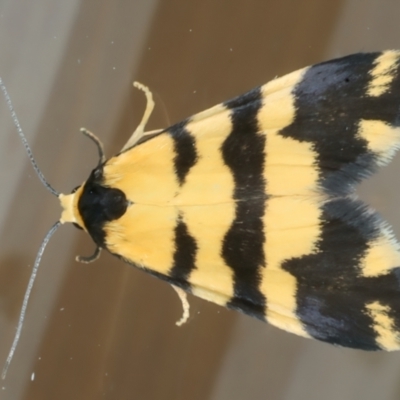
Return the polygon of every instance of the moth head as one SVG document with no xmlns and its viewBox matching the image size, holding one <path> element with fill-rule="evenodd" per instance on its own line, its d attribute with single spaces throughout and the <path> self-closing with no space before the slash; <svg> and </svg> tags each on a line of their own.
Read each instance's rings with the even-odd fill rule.
<svg viewBox="0 0 400 400">
<path fill-rule="evenodd" d="M 14 339 L 0 377 L 4 380 L 10 365 L 20 337 L 31 292 L 44 250 L 50 239 L 60 225 L 69 222 L 91 234 L 97 245 L 95 253 L 89 257 L 77 257 L 78 261 L 85 263 L 91 262 L 98 258 L 101 250 L 103 241 L 102 224 L 117 218 L 124 214 L 130 203 L 121 190 L 102 185 L 102 167 L 105 162 L 105 158 L 102 144 L 96 136 L 85 128 L 81 128 L 81 132 L 92 140 L 96 145 L 99 155 L 99 164 L 85 183 L 73 190 L 71 194 L 62 194 L 55 190 L 47 181 L 37 165 L 28 142 L 23 132 L 4 83 L 0 77 L 0 90 L 2 91 L 11 114 L 12 119 L 34 169 L 44 186 L 54 195 L 59 198 L 62 209 L 61 217 L 48 231 L 41 244 L 36 257 L 25 295 Z M 150 91 L 141 84 L 134 85 L 145 91 L 148 100 L 153 104 Z M 126 146 L 134 145 L 135 141 L 129 140 Z M 146 123 L 142 121 L 143 127 Z"/>
<path fill-rule="evenodd" d="M 57 193 L 56 194 L 59 199 L 62 209 L 61 217 L 59 221 L 62 224 L 70 222 L 80 229 L 87 231 L 84 221 L 82 217 L 82 213 L 79 208 L 79 202 L 87 187 L 86 182 L 81 185 L 73 189 L 71 193 L 66 195 Z M 105 157 L 102 143 L 93 133 L 82 127 L 80 131 L 86 136 L 94 142 L 98 150 L 99 156 L 99 161 L 96 169 L 92 171 L 92 173 L 88 181 L 101 181 L 102 170 L 101 166 L 105 161 Z"/>
<path fill-rule="evenodd" d="M 60 221 L 62 224 L 67 223 L 72 223 L 81 229 L 86 230 L 83 220 L 79 212 L 78 203 L 79 199 L 82 194 L 84 185 L 81 185 L 73 190 L 70 194 L 64 195 L 66 194 L 61 194 L 58 196 L 62 209 Z"/>
<path fill-rule="evenodd" d="M 28 142 L 22 130 L 6 88 L 0 77 L 0 90 L 2 91 L 11 114 L 15 126 L 34 169 L 39 178 L 45 187 L 54 195 L 59 198 L 63 211 L 60 219 L 49 230 L 43 240 L 38 251 L 26 291 L 15 335 L 6 361 L 1 374 L 1 378 L 5 380 L 9 366 L 11 362 L 19 340 L 24 322 L 25 315 L 31 292 L 37 273 L 43 253 L 48 242 L 60 225 L 66 222 L 70 222 L 86 231 L 85 226 L 78 207 L 81 196 L 86 186 L 86 184 L 80 186 L 69 195 L 59 194 L 47 181 L 37 165 Z M 105 160 L 102 144 L 92 133 L 82 128 L 80 131 L 94 141 L 98 149 L 100 158 L 99 165 L 103 164 Z M 77 257 L 80 262 L 90 262 L 97 258 L 100 253 L 100 247 L 98 246 L 94 255 L 90 257 Z"/>
</svg>

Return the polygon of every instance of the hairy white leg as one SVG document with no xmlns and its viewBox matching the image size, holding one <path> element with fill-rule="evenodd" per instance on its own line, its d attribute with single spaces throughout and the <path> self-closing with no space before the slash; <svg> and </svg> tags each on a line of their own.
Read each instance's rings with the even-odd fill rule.
<svg viewBox="0 0 400 400">
<path fill-rule="evenodd" d="M 127 142 L 123 147 L 121 151 L 123 151 L 131 147 L 137 143 L 143 136 L 154 133 L 161 132 L 161 130 L 157 130 L 149 132 L 145 132 L 145 127 L 154 108 L 155 103 L 154 103 L 152 94 L 150 90 L 144 85 L 140 83 L 135 81 L 133 84 L 135 87 L 143 91 L 146 97 L 147 102 L 145 111 L 143 115 L 142 119 L 140 123 Z"/>
<path fill-rule="evenodd" d="M 177 326 L 180 326 L 187 322 L 188 319 L 190 315 L 190 305 L 187 298 L 187 293 L 182 289 L 174 285 L 171 285 L 178 295 L 178 296 L 182 303 L 183 311 L 182 317 L 176 323 Z"/>
</svg>

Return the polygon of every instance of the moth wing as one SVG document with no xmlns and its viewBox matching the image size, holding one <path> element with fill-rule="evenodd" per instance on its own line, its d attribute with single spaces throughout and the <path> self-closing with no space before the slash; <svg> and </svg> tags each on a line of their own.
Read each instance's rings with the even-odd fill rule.
<svg viewBox="0 0 400 400">
<path fill-rule="evenodd" d="M 384 222 L 352 195 L 354 185 L 390 159 L 399 146 L 399 115 L 400 95 L 399 52 L 359 54 L 309 67 L 275 80 L 248 93 L 196 115 L 109 160 L 104 168 L 105 183 L 123 191 L 132 204 L 121 218 L 106 225 L 106 246 L 111 252 L 140 267 L 201 297 L 263 319 L 291 332 L 346 346 L 368 349 L 394 349 L 399 347 L 399 299 L 398 267 L 400 260 L 398 245 Z"/>
</svg>

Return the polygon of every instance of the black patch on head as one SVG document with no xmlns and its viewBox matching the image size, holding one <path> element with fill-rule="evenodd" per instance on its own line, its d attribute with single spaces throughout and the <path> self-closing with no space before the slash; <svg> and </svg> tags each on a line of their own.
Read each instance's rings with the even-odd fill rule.
<svg viewBox="0 0 400 400">
<path fill-rule="evenodd" d="M 236 203 L 236 216 L 224 239 L 222 249 L 222 256 L 229 267 L 234 271 L 234 296 L 227 307 L 238 309 L 245 313 L 265 320 L 265 308 L 266 300 L 260 289 L 262 270 L 265 266 L 265 259 L 263 250 L 264 240 L 263 224 L 262 220 L 266 198 L 265 193 L 266 187 L 263 176 L 264 166 L 264 159 L 265 135 L 259 134 L 257 115 L 262 105 L 262 95 L 258 88 L 244 95 L 225 103 L 226 108 L 231 109 L 232 131 L 221 146 L 221 150 L 224 162 L 230 169 L 234 179 L 235 187 L 233 196 Z"/>
<path fill-rule="evenodd" d="M 196 148 L 195 138 L 186 130 L 187 120 L 177 124 L 168 129 L 167 133 L 171 136 L 174 142 L 174 150 L 175 154 L 174 161 L 174 166 L 175 172 L 178 178 L 179 184 L 182 185 L 185 181 L 185 179 L 190 170 L 196 163 L 198 159 Z"/>
<path fill-rule="evenodd" d="M 175 227 L 175 232 L 174 245 L 175 249 L 173 259 L 173 266 L 168 273 L 169 277 L 175 282 L 179 282 L 179 286 L 185 289 L 189 289 L 188 278 L 190 277 L 190 273 L 196 268 L 195 263 L 196 259 L 197 247 L 196 241 L 190 234 L 187 226 L 180 216 Z"/>
<path fill-rule="evenodd" d="M 374 62 L 383 53 L 370 53 L 368 54 L 357 54 L 315 65 L 309 68 L 300 82 L 293 91 L 296 112 L 294 122 L 279 133 L 283 136 L 312 143 L 314 150 L 318 153 L 317 165 L 320 175 L 320 184 L 328 194 L 334 195 L 348 193 L 357 182 L 374 172 L 377 167 L 376 154 L 368 150 L 368 142 L 357 134 L 360 120 L 379 120 L 385 122 L 394 127 L 400 126 L 400 75 L 399 66 L 388 91 L 377 97 L 367 96 L 367 90 L 372 78 L 371 72 L 374 67 Z"/>
<path fill-rule="evenodd" d="M 320 237 L 316 247 L 316 251 L 311 254 L 287 260 L 281 267 L 296 277 L 297 283 L 297 316 L 311 336 L 317 339 L 338 345 L 366 350 L 376 350 L 380 349 L 376 340 L 377 334 L 373 328 L 373 321 L 367 309 L 367 305 L 376 301 L 383 305 L 389 306 L 391 311 L 390 315 L 395 321 L 396 329 L 400 328 L 400 282 L 396 278 L 397 268 L 379 277 L 366 277 L 362 275 L 361 262 L 369 248 L 369 243 L 379 236 L 381 220 L 377 214 L 370 211 L 362 202 L 348 199 L 334 200 L 323 206 L 323 213 Z"/>
<path fill-rule="evenodd" d="M 105 247 L 105 236 L 104 225 L 108 222 L 120 218 L 126 211 L 128 204 L 125 194 L 121 190 L 114 188 L 110 188 L 102 185 L 103 181 L 103 171 L 101 166 L 93 170 L 85 184 L 81 195 L 78 202 L 78 208 L 86 228 L 96 244 L 101 247 Z"/>
</svg>

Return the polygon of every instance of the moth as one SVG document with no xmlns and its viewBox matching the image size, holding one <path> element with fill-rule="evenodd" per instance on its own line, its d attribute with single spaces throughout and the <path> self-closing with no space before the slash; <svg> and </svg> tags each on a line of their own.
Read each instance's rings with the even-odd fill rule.
<svg viewBox="0 0 400 400">
<path fill-rule="evenodd" d="M 98 248 L 92 257 L 81 261 L 93 261 L 104 248 L 119 258 L 173 285 L 182 296 L 183 291 L 260 319 L 292 333 L 338 345 L 366 350 L 397 350 L 400 346 L 400 248 L 387 222 L 354 195 L 355 185 L 389 162 L 400 145 L 400 51 L 356 54 L 325 62 L 291 73 L 193 116 L 166 129 L 146 133 L 144 127 L 154 105 L 149 89 L 137 84 L 146 93 L 148 105 L 142 122 L 119 154 L 107 160 L 97 139 L 85 130 L 97 143 L 101 159 L 86 181 L 70 194 L 58 194 L 63 210 L 59 223 L 72 222 L 90 235 Z"/>
</svg>

